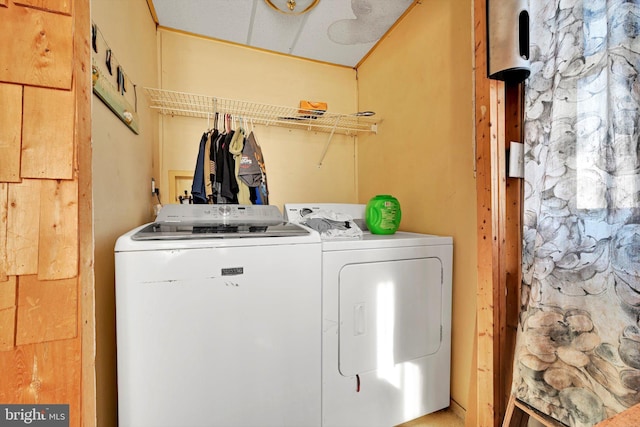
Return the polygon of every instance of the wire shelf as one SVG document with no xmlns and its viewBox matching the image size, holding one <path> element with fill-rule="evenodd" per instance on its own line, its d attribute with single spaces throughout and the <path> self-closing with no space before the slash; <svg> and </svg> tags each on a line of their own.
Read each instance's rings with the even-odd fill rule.
<svg viewBox="0 0 640 427">
<path fill-rule="evenodd" d="M 377 120 L 371 117 L 365 117 L 354 114 L 339 114 L 327 112 L 308 111 L 295 108 L 228 99 L 152 88 L 144 88 L 151 101 L 150 108 L 158 110 L 163 115 L 192 117 L 213 119 L 216 113 L 222 115 L 226 114 L 247 119 L 257 124 L 272 125 L 296 129 L 309 130 L 350 135 L 365 132 L 377 132 Z"/>
</svg>

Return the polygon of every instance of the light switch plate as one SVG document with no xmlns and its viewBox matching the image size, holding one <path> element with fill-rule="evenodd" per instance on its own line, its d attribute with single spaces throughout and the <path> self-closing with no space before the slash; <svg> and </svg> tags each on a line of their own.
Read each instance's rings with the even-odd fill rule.
<svg viewBox="0 0 640 427">
<path fill-rule="evenodd" d="M 510 144 L 509 157 L 509 165 L 508 176 L 516 178 L 524 178 L 524 144 L 512 141 Z"/>
</svg>

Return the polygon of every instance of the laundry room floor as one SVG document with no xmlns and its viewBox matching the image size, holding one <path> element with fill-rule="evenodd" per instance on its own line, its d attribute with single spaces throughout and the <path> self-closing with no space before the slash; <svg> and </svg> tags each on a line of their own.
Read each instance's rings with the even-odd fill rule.
<svg viewBox="0 0 640 427">
<path fill-rule="evenodd" d="M 464 427 L 464 420 L 450 409 L 445 409 L 440 411 L 421 417 L 396 427 Z"/>
</svg>

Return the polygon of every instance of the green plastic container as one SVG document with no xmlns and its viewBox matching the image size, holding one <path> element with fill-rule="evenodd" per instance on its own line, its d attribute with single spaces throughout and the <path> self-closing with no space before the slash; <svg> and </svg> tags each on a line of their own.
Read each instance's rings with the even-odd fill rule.
<svg viewBox="0 0 640 427">
<path fill-rule="evenodd" d="M 365 217 L 366 224 L 369 230 L 374 234 L 393 234 L 398 230 L 401 219 L 401 210 L 399 202 L 396 198 L 390 195 L 378 195 L 369 200 L 366 206 Z"/>
</svg>

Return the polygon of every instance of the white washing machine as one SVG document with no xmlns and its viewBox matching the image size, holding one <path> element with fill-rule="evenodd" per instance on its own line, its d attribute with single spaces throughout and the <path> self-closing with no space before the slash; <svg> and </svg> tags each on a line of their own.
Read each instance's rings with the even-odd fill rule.
<svg viewBox="0 0 640 427">
<path fill-rule="evenodd" d="M 321 422 L 321 243 L 318 235 L 299 226 L 283 223 L 282 214 L 273 206 L 166 205 L 155 223 L 137 228 L 119 238 L 115 248 L 119 427 L 234 426 L 319 426 Z"/>
<path fill-rule="evenodd" d="M 447 407 L 450 403 L 452 238 L 404 232 L 387 235 L 375 235 L 365 231 L 361 239 L 323 240 L 322 248 L 322 427 L 342 426 L 347 427 L 390 427 Z M 364 228 L 365 205 L 329 204 L 286 204 L 285 215 L 290 222 L 302 223 L 306 214 L 323 210 L 349 214 Z"/>
</svg>

